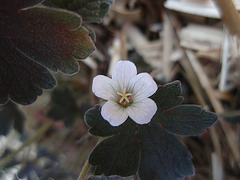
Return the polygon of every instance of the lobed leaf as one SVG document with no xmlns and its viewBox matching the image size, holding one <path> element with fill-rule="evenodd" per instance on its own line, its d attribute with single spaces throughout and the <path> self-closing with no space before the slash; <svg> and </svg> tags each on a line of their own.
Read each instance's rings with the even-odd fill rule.
<svg viewBox="0 0 240 180">
<path fill-rule="evenodd" d="M 54 78 L 48 69 L 55 71 L 60 71 L 67 74 L 72 74 L 78 71 L 78 64 L 74 58 L 83 59 L 89 56 L 95 48 L 86 28 L 81 26 L 81 20 L 80 16 L 69 11 L 44 7 L 38 7 L 23 9 L 21 9 L 42 1 L 37 0 L 33 1 L 25 0 L 20 0 L 16 3 L 11 1 L 0 0 L 0 104 L 4 104 L 10 99 L 17 103 L 25 105 L 29 104 L 35 101 L 37 97 L 42 94 L 42 89 L 50 89 L 54 87 L 56 83 Z"/>
<path fill-rule="evenodd" d="M 182 103 L 183 99 L 181 95 L 181 84 L 179 81 L 177 81 L 160 86 L 159 88 L 152 98 L 156 103 L 158 107 L 158 112 L 154 115 L 153 120 L 159 122 L 164 129 L 173 134 L 187 136 L 192 135 L 190 136 L 198 135 L 204 132 L 209 127 L 217 121 L 218 117 L 215 113 L 210 112 L 203 110 L 200 106 L 192 105 L 179 105 Z"/>
<path fill-rule="evenodd" d="M 183 102 L 183 98 L 181 95 L 181 85 L 180 81 L 175 81 L 164 85 L 160 85 L 158 88 L 157 92 L 152 96 L 152 98 L 155 102 L 157 104 L 158 108 L 159 111 L 163 111 L 163 112 L 181 104 Z"/>
<path fill-rule="evenodd" d="M 63 1 L 55 0 L 45 0 L 43 4 L 50 7 L 55 7 L 70 10 L 76 12 L 81 15 L 82 19 L 83 19 L 84 23 L 100 23 L 102 22 L 102 18 L 106 15 L 110 8 L 113 3 L 114 0 L 87 0 L 89 1 L 83 0 L 61 0 Z"/>
<path fill-rule="evenodd" d="M 49 73 L 47 69 L 35 62 L 28 58 L 23 54 L 15 47 L 8 41 L 0 41 L 0 48 L 9 47 L 0 52 L 0 104 L 5 104 L 9 99 L 9 98 L 13 101 L 24 105 L 29 104 L 35 101 L 37 97 L 42 94 L 42 88 L 47 89 L 53 88 L 56 85 L 55 80 L 51 74 Z"/>
<path fill-rule="evenodd" d="M 191 155 L 176 138 L 172 135 L 167 133 L 157 124 L 154 122 L 148 125 L 140 126 L 141 132 L 141 156 L 140 165 L 138 173 L 141 180 L 166 180 L 181 179 L 185 177 L 185 176 L 189 176 L 194 175 L 194 168 L 191 161 Z"/>
<path fill-rule="evenodd" d="M 103 174 L 107 176 L 113 175 L 128 176 L 135 175 L 138 169 L 138 165 L 140 156 L 139 139 L 139 135 L 136 131 L 137 126 L 133 121 L 129 120 L 129 121 L 125 123 L 129 125 L 119 128 L 119 131 L 115 135 L 102 141 L 92 152 L 89 157 L 89 163 L 96 167 L 94 173 L 95 175 L 99 175 Z"/>
<path fill-rule="evenodd" d="M 17 0 L 19 1 L 13 0 L 0 0 L 0 9 L 8 11 L 15 11 L 25 8 L 38 4 L 44 1 L 45 0 Z"/>
<path fill-rule="evenodd" d="M 206 129 L 216 122 L 218 118 L 218 116 L 214 113 L 203 110 L 200 106 L 188 105 L 182 105 L 171 109 L 170 110 L 163 113 L 158 111 L 156 115 L 155 114 L 154 120 L 158 121 L 164 129 L 173 134 L 187 136 L 192 136 L 199 135 L 204 132 L 206 131 Z"/>
</svg>

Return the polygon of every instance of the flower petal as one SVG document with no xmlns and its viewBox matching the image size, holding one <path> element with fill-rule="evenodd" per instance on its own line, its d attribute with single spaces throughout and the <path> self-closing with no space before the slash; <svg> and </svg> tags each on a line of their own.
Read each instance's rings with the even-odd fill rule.
<svg viewBox="0 0 240 180">
<path fill-rule="evenodd" d="M 126 60 L 124 61 L 120 60 L 115 66 L 113 70 L 112 79 L 118 83 L 119 85 L 118 89 L 119 91 L 125 89 L 123 88 L 128 88 L 129 83 L 131 79 L 137 75 L 137 70 L 135 64 L 131 62 Z"/>
<path fill-rule="evenodd" d="M 122 107 L 115 102 L 110 100 L 111 101 L 107 101 L 103 106 L 101 110 L 101 114 L 103 118 L 109 122 L 112 126 L 118 126 L 125 122 L 128 117 L 128 115 L 126 109 Z"/>
<path fill-rule="evenodd" d="M 115 89 L 117 85 L 113 81 L 113 80 L 107 77 L 102 75 L 98 75 L 93 79 L 92 90 L 95 95 L 100 98 L 104 98 L 102 99 L 108 100 L 112 98 L 115 98 L 117 91 Z"/>
<path fill-rule="evenodd" d="M 131 119 L 137 123 L 140 124 L 145 124 L 149 123 L 156 112 L 157 110 L 157 106 L 155 102 L 151 99 L 149 98 L 147 98 L 143 100 L 132 104 L 132 105 L 127 108 L 127 112 Z"/>
<path fill-rule="evenodd" d="M 139 101 L 152 95 L 157 91 L 157 87 L 158 88 L 156 83 L 151 76 L 147 73 L 141 73 L 136 76 L 136 77 L 132 79 L 131 83 L 132 85 L 132 89 L 130 90 L 132 93 L 134 97 L 134 101 Z"/>
</svg>

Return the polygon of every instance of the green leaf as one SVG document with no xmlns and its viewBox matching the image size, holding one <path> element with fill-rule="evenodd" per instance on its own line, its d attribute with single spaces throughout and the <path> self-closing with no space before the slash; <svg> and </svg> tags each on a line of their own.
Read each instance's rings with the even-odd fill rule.
<svg viewBox="0 0 240 180">
<path fill-rule="evenodd" d="M 120 130 L 115 132 L 113 136 L 102 141 L 92 152 L 89 158 L 89 163 L 96 167 L 94 174 L 97 175 L 105 174 L 107 176 L 114 175 L 116 174 L 122 176 L 130 176 L 136 174 L 138 166 L 140 155 L 139 133 L 136 133 L 137 127 L 133 121 L 129 120 L 119 129 Z M 100 121 L 106 121 L 101 119 Z"/>
<path fill-rule="evenodd" d="M 102 22 L 102 18 L 106 15 L 110 8 L 113 3 L 114 0 L 87 0 L 89 1 L 83 0 L 61 0 L 63 1 L 55 0 L 45 0 L 43 4 L 50 7 L 55 7 L 70 10 L 76 12 L 81 15 L 82 18 L 84 23 L 100 23 Z"/>
<path fill-rule="evenodd" d="M 181 85 L 179 81 L 174 81 L 176 82 L 169 83 L 159 87 L 159 88 L 152 98 L 156 103 L 158 107 L 157 113 L 155 115 L 152 120 L 160 123 L 162 127 L 170 133 L 178 135 L 188 136 L 191 135 L 191 136 L 198 135 L 206 131 L 206 129 L 216 122 L 219 117 L 214 113 L 203 110 L 200 106 L 192 105 L 180 105 L 184 99 L 180 96 L 181 94 Z"/>
<path fill-rule="evenodd" d="M 107 176 L 116 174 L 122 176 L 128 176 L 136 174 L 138 167 L 140 152 L 139 143 L 138 145 L 137 137 L 133 134 L 125 135 L 121 133 L 125 133 L 125 132 L 120 131 L 121 135 L 117 135 L 107 139 L 100 143 L 94 150 L 91 154 L 89 158 L 89 163 L 96 167 L 95 170 L 95 175 L 99 175 L 103 173 Z M 130 137 L 130 135 L 133 135 L 133 137 Z"/>
<path fill-rule="evenodd" d="M 187 136 L 193 136 L 198 135 L 206 131 L 206 128 L 210 127 L 211 125 L 215 123 L 218 118 L 219 117 L 215 114 L 204 110 L 199 106 L 189 105 L 182 105 L 171 109 L 171 110 L 164 112 L 157 112 L 153 119 L 160 123 L 162 127 L 170 133 L 178 135 Z"/>
<path fill-rule="evenodd" d="M 0 107 L 0 135 L 7 135 L 10 130 L 12 126 L 13 124 L 13 126 L 18 132 L 22 133 L 24 128 L 24 125 L 25 117 L 21 111 L 18 108 L 15 104 L 9 103 L 5 105 Z"/>
<path fill-rule="evenodd" d="M 42 94 L 42 89 L 51 89 L 56 85 L 55 80 L 49 71 L 49 69 L 53 71 L 60 71 L 67 74 L 72 74 L 77 72 L 79 68 L 75 58 L 84 59 L 92 53 L 95 47 L 85 28 L 81 26 L 81 18 L 76 14 L 69 11 L 44 7 L 38 7 L 23 9 L 18 9 L 42 1 L 19 0 L 17 4 L 16 2 L 0 0 L 0 104 L 4 104 L 10 99 L 17 103 L 25 105 L 29 104 L 35 101 L 37 97 Z"/>
<path fill-rule="evenodd" d="M 95 106 L 95 107 L 86 112 L 85 119 L 87 124 L 91 127 L 89 132 L 95 135 L 104 137 L 111 136 L 111 137 L 102 141 L 94 150 L 91 154 L 89 158 L 89 163 L 96 166 L 95 175 L 99 175 L 103 173 L 108 176 L 117 174 L 123 176 L 128 176 L 136 174 L 140 155 L 140 149 L 138 133 L 134 132 L 137 130 L 138 125 L 133 122 L 132 120 L 128 119 L 125 123 L 118 127 L 114 127 L 110 125 L 107 121 L 102 118 L 100 110 L 100 106 Z"/>
<path fill-rule="evenodd" d="M 17 0 L 19 1 L 14 0 L 10 0 L 4 1 L 6 0 L 1 0 L 0 3 L 0 5 L 1 9 L 9 11 L 16 11 L 20 9 L 26 8 L 37 4 L 43 2 L 43 0 Z"/>
<path fill-rule="evenodd" d="M 185 177 L 185 176 L 189 176 L 194 175 L 194 168 L 191 161 L 191 155 L 183 146 L 173 135 L 169 134 L 162 129 L 159 125 L 154 122 L 148 125 L 140 126 L 141 132 L 141 158 L 140 165 L 138 173 L 141 180 L 148 180 L 150 179 L 155 180 L 159 180 L 161 179 L 166 180 L 181 179 Z"/>
<path fill-rule="evenodd" d="M 204 132 L 205 128 L 211 126 L 217 119 L 217 115 L 213 113 L 202 110 L 199 106 L 189 105 L 180 105 L 183 100 L 181 96 L 181 89 L 180 82 L 176 81 L 159 87 L 158 91 L 152 96 L 158 107 L 158 110 L 149 124 L 143 125 L 139 125 L 134 122 L 129 117 L 125 123 L 124 123 L 118 127 L 113 127 L 105 120 L 101 116 L 101 106 L 96 106 L 88 111 L 85 116 L 86 123 L 90 126 L 89 132 L 94 135 L 105 137 L 103 141 L 97 145 L 90 155 L 89 161 L 95 168 L 94 174 L 97 175 L 103 174 L 107 176 L 113 175 L 126 176 L 134 175 L 138 174 L 141 180 L 146 180 L 150 179 L 157 180 L 163 179 L 164 180 L 181 179 L 187 176 L 194 175 L 194 168 L 191 161 L 191 155 L 177 139 L 171 134 L 184 135 L 198 135 L 203 132 Z"/>
<path fill-rule="evenodd" d="M 72 125 L 78 114 L 79 110 L 76 103 L 76 99 L 74 96 L 73 92 L 69 91 L 71 90 L 67 88 L 63 89 L 57 88 L 52 92 L 51 97 L 53 104 L 49 111 L 47 115 L 55 120 L 61 120 L 68 126 Z"/>
<path fill-rule="evenodd" d="M 159 86 L 157 91 L 152 97 L 152 98 L 155 102 L 157 104 L 158 110 L 159 111 L 163 111 L 163 112 L 181 104 L 183 102 L 183 98 L 181 95 L 181 85 L 180 81 L 176 81 L 169 83 L 161 86 L 161 85 Z"/>
<path fill-rule="evenodd" d="M 92 40 L 93 41 L 95 42 L 96 40 L 96 35 L 95 31 L 91 28 L 89 26 L 83 25 L 88 31 L 89 32 L 89 36 Z"/>
</svg>

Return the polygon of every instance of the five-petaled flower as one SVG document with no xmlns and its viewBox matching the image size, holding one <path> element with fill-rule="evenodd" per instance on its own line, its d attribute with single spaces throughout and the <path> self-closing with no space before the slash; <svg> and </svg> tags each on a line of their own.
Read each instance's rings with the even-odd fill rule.
<svg viewBox="0 0 240 180">
<path fill-rule="evenodd" d="M 156 112 L 157 108 L 156 103 L 152 99 L 148 98 L 155 93 L 157 89 L 157 85 L 150 75 L 147 73 L 141 73 L 137 75 L 137 71 L 136 67 L 132 62 L 128 61 L 124 61 L 120 60 L 116 65 L 113 70 L 112 79 L 108 77 L 101 75 L 96 76 L 93 80 L 92 90 L 94 94 L 98 97 L 108 101 L 103 105 L 101 110 L 101 114 L 103 118 L 109 122 L 113 126 L 118 126 L 125 122 L 128 116 L 134 121 L 139 124 L 145 124 L 149 123 Z"/>
</svg>

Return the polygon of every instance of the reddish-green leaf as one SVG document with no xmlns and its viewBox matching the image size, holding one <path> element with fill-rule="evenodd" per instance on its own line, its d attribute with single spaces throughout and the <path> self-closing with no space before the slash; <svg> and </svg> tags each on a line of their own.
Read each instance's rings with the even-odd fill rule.
<svg viewBox="0 0 240 180">
<path fill-rule="evenodd" d="M 40 1 L 20 0 L 16 3 L 11 0 L 11 1 L 0 0 L 0 104 L 3 104 L 7 102 L 9 98 L 14 101 L 21 104 L 29 104 L 35 101 L 37 96 L 41 95 L 43 89 L 49 89 L 55 87 L 55 80 L 48 70 L 49 69 L 53 71 L 60 71 L 67 74 L 72 74 L 78 71 L 78 64 L 74 58 L 83 59 L 89 56 L 94 49 L 94 45 L 91 39 L 88 35 L 88 31 L 81 26 L 81 19 L 78 15 L 68 11 L 51 8 L 41 7 L 22 9 Z"/>
<path fill-rule="evenodd" d="M 43 4 L 50 7 L 54 7 L 66 9 L 76 12 L 82 16 L 84 23 L 98 23 L 102 22 L 102 18 L 106 15 L 109 9 L 113 3 L 113 0 L 68 0 L 61 0 L 63 1 L 55 0 L 45 0 Z"/>
</svg>

